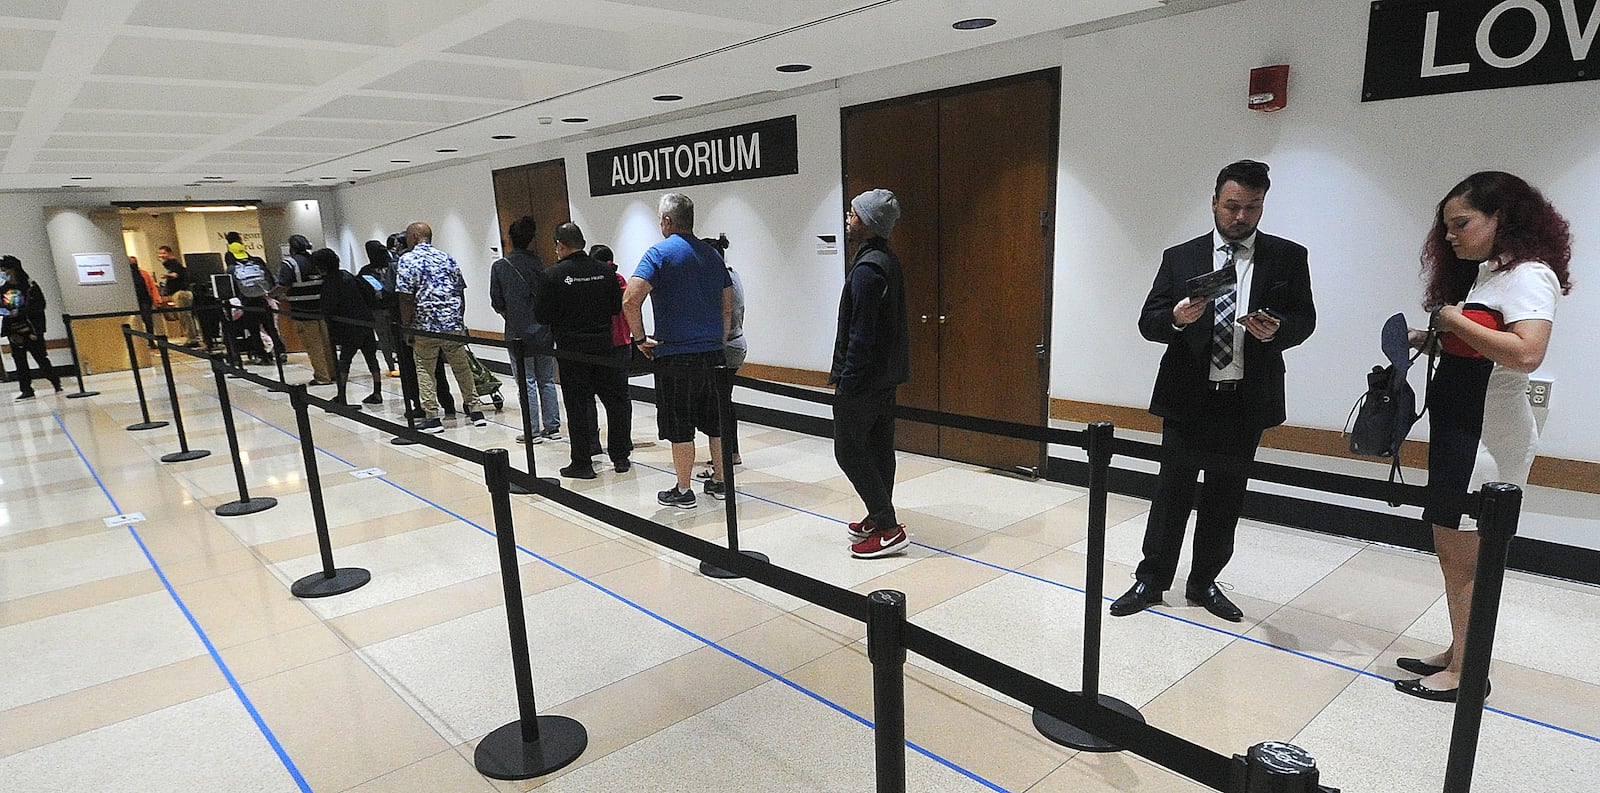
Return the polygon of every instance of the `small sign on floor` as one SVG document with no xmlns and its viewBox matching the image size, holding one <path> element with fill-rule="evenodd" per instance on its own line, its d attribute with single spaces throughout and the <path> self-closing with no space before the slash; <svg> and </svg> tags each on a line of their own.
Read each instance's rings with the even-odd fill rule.
<svg viewBox="0 0 1600 793">
<path fill-rule="evenodd" d="M 360 479 L 364 479 L 380 477 L 385 475 L 384 468 L 370 468 L 351 471 L 350 474 L 354 477 Z"/>
<path fill-rule="evenodd" d="M 146 519 L 143 513 L 135 512 L 108 517 L 102 520 L 107 528 L 144 522 Z"/>
</svg>

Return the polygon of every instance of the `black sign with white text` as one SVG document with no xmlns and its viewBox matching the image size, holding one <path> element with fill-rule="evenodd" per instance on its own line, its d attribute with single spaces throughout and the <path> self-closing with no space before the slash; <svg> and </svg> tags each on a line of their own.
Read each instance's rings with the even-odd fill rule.
<svg viewBox="0 0 1600 793">
<path fill-rule="evenodd" d="M 794 174 L 798 172 L 797 122 L 795 115 L 770 120 L 589 153 L 587 159 L 591 197 Z"/>
<path fill-rule="evenodd" d="M 1600 79 L 1600 47 L 1595 46 L 1600 27 L 1600 0 L 1378 0 L 1371 4 L 1362 99 L 1368 101 L 1496 88 Z"/>
</svg>

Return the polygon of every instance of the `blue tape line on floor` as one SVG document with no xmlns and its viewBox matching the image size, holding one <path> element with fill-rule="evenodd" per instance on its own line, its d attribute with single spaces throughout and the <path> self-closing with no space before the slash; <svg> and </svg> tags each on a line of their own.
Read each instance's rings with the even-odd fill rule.
<svg viewBox="0 0 1600 793">
<path fill-rule="evenodd" d="M 232 690 L 300 790 L 306 793 L 312 793 L 312 789 L 222 658 L 207 634 L 176 590 L 134 526 L 130 523 L 126 527 L 170 597 L 193 629 Z M 122 509 L 81 449 L 60 415 L 53 410 L 52 414 L 79 457 L 110 504 L 115 514 L 122 514 Z"/>
</svg>

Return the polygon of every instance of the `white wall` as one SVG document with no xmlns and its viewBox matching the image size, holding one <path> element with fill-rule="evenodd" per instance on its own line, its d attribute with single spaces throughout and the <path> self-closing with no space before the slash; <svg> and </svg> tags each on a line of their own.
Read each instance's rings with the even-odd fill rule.
<svg viewBox="0 0 1600 793">
<path fill-rule="evenodd" d="M 828 367 L 843 257 L 816 255 L 815 234 L 842 234 L 838 120 L 840 107 L 1059 65 L 1063 72 L 1054 274 L 1053 398 L 1145 406 L 1162 348 L 1138 337 L 1136 316 L 1163 249 L 1208 231 L 1212 182 L 1220 166 L 1245 156 L 1269 162 L 1274 180 L 1262 229 L 1308 246 L 1320 317 L 1317 334 L 1287 357 L 1290 424 L 1339 429 L 1363 384 L 1362 372 L 1380 360 L 1377 332 L 1386 316 L 1399 310 L 1422 322 L 1417 254 L 1439 197 L 1470 171 L 1491 168 L 1512 171 L 1541 186 L 1575 226 L 1574 293 L 1563 301 L 1550 353 L 1540 373 L 1558 382 L 1540 451 L 1558 457 L 1600 461 L 1600 420 L 1584 408 L 1599 401 L 1600 377 L 1584 352 L 1584 319 L 1600 310 L 1600 290 L 1586 274 L 1600 252 L 1600 114 L 1592 113 L 1597 83 L 1573 83 L 1368 103 L 1359 102 L 1368 5 L 1307 0 L 1246 0 L 1240 3 L 1064 40 L 1042 38 L 851 78 L 813 94 L 554 146 L 527 147 L 495 158 L 338 190 L 340 242 L 350 252 L 415 218 L 433 221 L 439 246 L 454 254 L 480 290 L 497 240 L 491 169 L 565 156 L 574 217 L 591 240 L 612 245 L 625 274 L 657 236 L 653 192 L 590 199 L 584 155 L 593 150 L 789 114 L 799 116 L 800 174 L 686 189 L 697 202 L 699 235 L 728 234 L 749 295 L 747 326 L 752 362 L 820 370 Z M 1249 68 L 1279 63 L 1292 65 L 1288 109 L 1265 115 L 1244 108 Z M 502 325 L 478 290 L 469 294 L 469 325 L 498 330 Z"/>
</svg>

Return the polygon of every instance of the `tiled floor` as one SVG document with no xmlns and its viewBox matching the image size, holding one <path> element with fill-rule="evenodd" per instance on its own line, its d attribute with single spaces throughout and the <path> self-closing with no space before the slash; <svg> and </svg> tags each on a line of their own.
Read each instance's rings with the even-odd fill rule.
<svg viewBox="0 0 1600 793">
<path fill-rule="evenodd" d="M 858 791 L 872 789 L 871 686 L 861 624 L 749 582 L 705 579 L 691 561 L 556 506 L 514 497 L 522 590 L 540 711 L 576 717 L 589 731 L 589 748 L 569 769 L 527 782 L 491 782 L 472 767 L 477 741 L 518 716 L 491 511 L 480 470 L 427 448 L 395 446 L 366 426 L 313 412 L 312 424 L 336 563 L 370 569 L 373 582 L 344 596 L 300 601 L 288 585 L 321 569 L 295 421 L 286 399 L 236 381 L 231 390 L 250 495 L 278 498 L 276 509 L 224 519 L 211 511 L 238 493 L 210 374 L 189 363 L 178 367 L 190 446 L 214 451 L 202 460 L 166 465 L 156 460 L 178 447 L 173 428 L 128 433 L 140 414 L 126 373 L 91 377 L 100 397 L 0 402 L 0 787 L 10 793 L 57 791 L 495 791 Z M 1248 523 L 1224 578 L 1248 617 L 1235 626 L 1183 605 L 1105 622 L 1101 690 L 1136 705 L 1151 723 L 1221 753 L 1234 754 L 1261 740 L 1292 740 L 1318 756 L 1325 784 L 1365 793 L 1440 790 L 1453 709 L 1393 693 L 1394 657 L 1437 649 L 1448 628 L 1431 556 Z M 887 587 L 907 592 L 912 621 L 1070 690 L 1080 683 L 1086 500 L 1082 490 L 906 456 L 896 497 L 916 543 L 906 555 L 864 562 L 847 557 L 843 525 L 861 510 L 823 440 L 747 424 L 739 483 L 740 541 L 786 567 L 861 592 Z M 1508 579 L 1475 791 L 1589 791 L 1600 773 L 1600 589 L 1515 574 Z M 1205 789 L 1132 754 L 1076 754 L 1039 737 L 1019 703 L 914 655 L 906 672 L 909 789 L 919 791 L 1197 791 Z M 652 410 L 636 405 L 636 469 L 569 485 L 577 492 L 710 540 L 723 538 L 721 502 L 679 512 L 656 506 L 653 494 L 670 483 L 667 447 L 652 442 Z M 1106 592 L 1120 593 L 1137 558 L 1146 504 L 1113 495 L 1110 501 Z M 510 411 L 485 428 L 453 426 L 445 436 L 480 448 L 507 447 L 521 466 L 520 420 Z M 1562 495 L 1548 522 L 1565 532 L 1591 523 L 1600 499 Z M 565 442 L 535 446 L 541 473 L 566 464 Z M 143 520 L 109 528 L 105 519 L 129 512 Z"/>
</svg>

